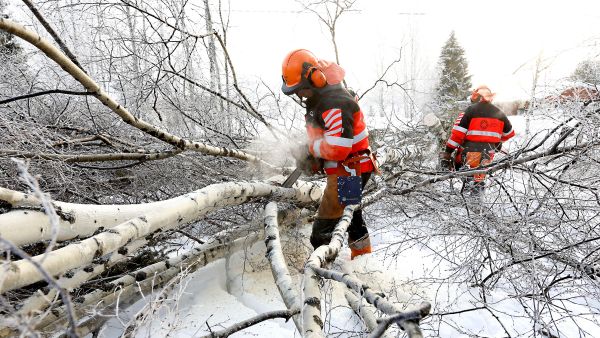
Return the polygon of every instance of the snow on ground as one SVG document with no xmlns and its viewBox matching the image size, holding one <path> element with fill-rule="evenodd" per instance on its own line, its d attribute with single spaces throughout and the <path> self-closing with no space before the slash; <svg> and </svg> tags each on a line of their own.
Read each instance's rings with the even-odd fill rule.
<svg viewBox="0 0 600 338">
<path fill-rule="evenodd" d="M 228 270 L 224 258 L 185 277 L 182 283 L 170 293 L 171 300 L 163 302 L 162 307 L 137 331 L 137 337 L 198 337 L 212 330 L 218 330 L 261 313 L 285 308 L 274 283 L 265 255 L 264 243 L 260 240 L 244 252 L 236 252 L 231 255 Z M 373 228 L 372 239 L 375 253 L 350 261 L 348 247 L 342 251 L 336 264 L 343 262 L 349 263 L 358 276 L 377 290 L 386 294 L 389 300 L 402 305 L 419 303 L 425 299 L 433 304 L 432 312 L 455 311 L 472 308 L 478 306 L 476 293 L 479 289 L 463 284 L 450 284 L 444 281 L 452 271 L 452 266 L 440 260 L 435 247 L 400 247 L 402 243 L 397 243 L 397 238 L 401 238 L 403 228 L 380 225 Z M 499 288 L 487 295 L 488 302 L 502 322 L 509 327 L 502 328 L 494 317 L 486 311 L 472 311 L 454 315 L 441 322 L 433 322 L 429 318 L 421 323 L 428 336 L 445 337 L 466 337 L 466 331 L 488 337 L 505 337 L 505 328 L 513 335 L 522 335 L 532 331 L 530 319 L 523 315 L 523 306 Z M 346 303 L 342 286 L 334 282 L 326 282 L 324 286 L 324 306 L 325 330 L 329 336 L 342 337 L 364 337 L 365 328 Z M 563 119 L 559 116 L 551 118 L 533 115 L 530 121 L 530 135 L 535 136 L 533 141 L 525 137 L 525 118 L 521 116 L 509 117 L 518 136 L 505 145 L 505 151 L 514 151 L 528 142 L 534 144 Z M 278 319 L 267 321 L 236 333 L 232 337 L 298 337 L 293 322 Z M 311 250 L 307 240 L 310 233 L 310 224 L 306 224 L 299 230 L 304 242 L 293 238 L 288 240 L 286 254 L 295 259 L 294 267 L 290 268 L 298 290 L 302 290 L 299 270 Z M 111 320 L 107 329 L 101 333 L 100 337 L 114 337 L 146 301 L 142 300 L 132 308 L 120 314 L 121 320 Z M 579 336 L 577 325 L 562 320 L 560 329 L 567 337 Z M 398 213 L 398 225 L 406 221 L 402 214 Z M 227 283 L 227 270 L 231 272 L 232 283 Z M 589 330 L 597 329 L 595 325 L 590 324 Z M 585 329 L 586 323 L 576 323 Z M 584 311 L 583 307 L 571 310 Z"/>
</svg>

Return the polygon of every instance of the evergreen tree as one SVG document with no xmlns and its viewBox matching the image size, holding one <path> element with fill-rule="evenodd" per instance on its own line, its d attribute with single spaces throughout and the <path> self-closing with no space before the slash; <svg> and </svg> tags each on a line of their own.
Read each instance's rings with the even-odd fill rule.
<svg viewBox="0 0 600 338">
<path fill-rule="evenodd" d="M 450 131 L 459 111 L 466 107 L 460 105 L 458 101 L 464 101 L 468 97 L 471 86 L 471 75 L 468 75 L 468 64 L 464 54 L 464 50 L 458 43 L 453 30 L 449 38 L 442 48 L 438 63 L 439 71 L 439 80 L 435 92 L 435 101 L 432 105 L 435 114 L 440 120 L 440 125 L 432 131 L 438 140 L 438 147 L 440 150 L 445 148 L 445 144 L 448 138 Z"/>
<path fill-rule="evenodd" d="M 438 85 L 436 89 L 437 97 L 441 102 L 453 106 L 456 101 L 465 100 L 469 93 L 471 86 L 471 75 L 468 75 L 468 64 L 464 54 L 464 49 L 458 43 L 453 30 L 450 36 L 442 48 L 439 61 L 439 66 L 441 69 L 439 81 Z"/>
</svg>

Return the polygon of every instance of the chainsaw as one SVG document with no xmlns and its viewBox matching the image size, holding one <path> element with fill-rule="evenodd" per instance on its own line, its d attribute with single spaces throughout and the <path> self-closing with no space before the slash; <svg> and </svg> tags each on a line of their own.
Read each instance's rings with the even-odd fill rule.
<svg viewBox="0 0 600 338">
<path fill-rule="evenodd" d="M 301 168 L 296 168 L 287 178 L 282 185 L 282 187 L 289 188 L 293 187 L 292 186 L 298 179 L 301 175 L 303 171 Z"/>
</svg>

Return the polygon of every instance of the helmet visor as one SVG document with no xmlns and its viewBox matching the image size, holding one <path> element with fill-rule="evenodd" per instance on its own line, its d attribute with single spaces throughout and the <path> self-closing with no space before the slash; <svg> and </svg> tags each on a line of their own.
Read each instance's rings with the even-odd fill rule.
<svg viewBox="0 0 600 338">
<path fill-rule="evenodd" d="M 296 93 L 301 89 L 305 87 L 305 81 L 303 80 L 294 85 L 290 86 L 288 86 L 283 76 L 282 77 L 282 81 L 283 81 L 281 89 L 284 94 L 290 96 L 288 95 L 292 95 Z"/>
</svg>

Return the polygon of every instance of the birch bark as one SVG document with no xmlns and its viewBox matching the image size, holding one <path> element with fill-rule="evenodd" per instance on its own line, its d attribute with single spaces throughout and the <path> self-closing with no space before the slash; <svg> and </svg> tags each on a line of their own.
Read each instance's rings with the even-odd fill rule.
<svg viewBox="0 0 600 338">
<path fill-rule="evenodd" d="M 52 275 L 57 275 L 78 267 L 91 263 L 93 259 L 112 253 L 133 240 L 147 235 L 159 229 L 168 230 L 197 220 L 210 211 L 226 205 L 238 205 L 245 202 L 252 197 L 286 198 L 304 202 L 313 202 L 320 197 L 321 193 L 315 194 L 317 190 L 309 188 L 305 189 L 281 188 L 263 182 L 253 183 L 232 183 L 216 184 L 168 201 L 170 207 L 155 208 L 94 236 L 77 243 L 71 244 L 46 254 L 41 266 Z M 0 271 L 0 293 L 37 282 L 42 278 L 40 273 L 29 261 L 17 261 L 6 264 L 4 271 Z M 42 255 L 32 258 L 37 261 L 41 261 Z"/>
</svg>

